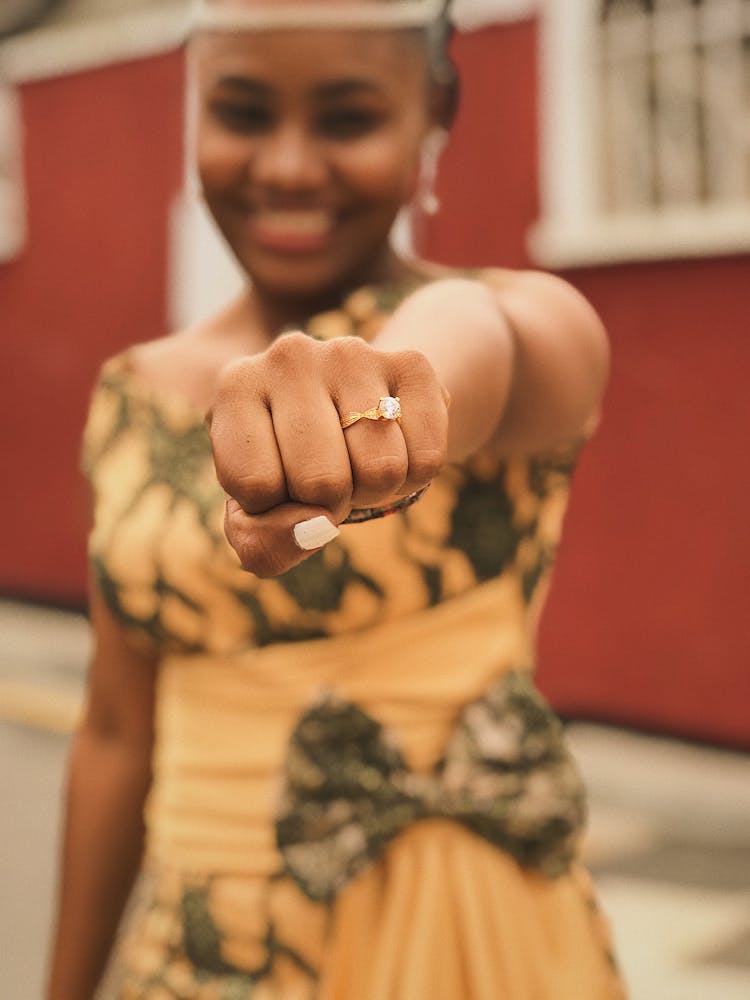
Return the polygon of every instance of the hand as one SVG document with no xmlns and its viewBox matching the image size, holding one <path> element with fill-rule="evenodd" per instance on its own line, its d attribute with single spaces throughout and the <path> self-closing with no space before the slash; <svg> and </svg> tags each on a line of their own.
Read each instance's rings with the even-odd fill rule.
<svg viewBox="0 0 750 1000">
<path fill-rule="evenodd" d="M 354 507 L 380 506 L 427 485 L 443 465 L 447 447 L 447 396 L 427 358 L 416 350 L 383 352 L 354 337 L 319 342 L 297 332 L 280 337 L 264 353 L 233 362 L 223 373 L 209 420 L 218 480 L 229 495 L 225 524 L 226 535 L 245 568 L 262 577 L 280 575 L 310 554 L 295 542 L 294 525 L 324 515 L 331 523 L 329 535 Z M 370 409 L 385 395 L 401 397 L 402 421 L 361 420 L 342 431 L 341 419 L 351 412 Z"/>
</svg>

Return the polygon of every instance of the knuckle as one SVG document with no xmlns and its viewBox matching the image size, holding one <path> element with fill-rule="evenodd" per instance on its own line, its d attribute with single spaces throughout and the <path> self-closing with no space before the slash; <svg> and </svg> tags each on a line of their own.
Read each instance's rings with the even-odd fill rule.
<svg viewBox="0 0 750 1000">
<path fill-rule="evenodd" d="M 216 403 L 214 409 L 228 399 L 232 399 L 239 392 L 245 394 L 254 384 L 256 379 L 257 365 L 256 359 L 249 357 L 240 357 L 230 361 L 222 367 L 219 373 L 216 392 Z"/>
<path fill-rule="evenodd" d="M 329 373 L 336 377 L 350 375 L 353 370 L 365 371 L 369 376 L 377 359 L 372 356 L 376 353 L 371 347 L 358 337 L 351 336 L 336 338 L 323 344 L 321 349 L 325 356 Z"/>
<path fill-rule="evenodd" d="M 435 447 L 433 448 L 420 448 L 410 455 L 409 462 L 409 479 L 415 482 L 424 483 L 431 481 L 441 470 L 446 460 L 446 447 Z"/>
<path fill-rule="evenodd" d="M 356 463 L 355 475 L 358 485 L 373 488 L 381 487 L 386 492 L 403 483 L 406 478 L 408 467 L 405 456 L 391 455 L 370 456 Z"/>
<path fill-rule="evenodd" d="M 289 360 L 297 357 L 302 353 L 307 354 L 311 349 L 312 343 L 311 338 L 298 331 L 291 331 L 276 338 L 266 350 L 265 355 L 269 362 L 287 364 Z"/>
<path fill-rule="evenodd" d="M 294 499 L 303 503 L 327 507 L 340 503 L 351 495 L 352 487 L 351 478 L 342 472 L 326 471 L 310 472 L 299 475 L 290 485 L 290 491 Z"/>
<path fill-rule="evenodd" d="M 279 335 L 265 351 L 260 362 L 265 400 L 272 406 L 274 401 L 278 402 L 280 392 L 282 399 L 291 386 L 308 380 L 319 366 L 319 345 L 308 336 L 300 332 L 292 332 Z"/>
<path fill-rule="evenodd" d="M 284 484 L 278 476 L 271 473 L 263 474 L 260 470 L 255 470 L 251 473 L 241 473 L 230 466 L 221 467 L 217 462 L 216 468 L 217 478 L 225 492 L 239 502 L 245 510 L 255 513 L 267 510 L 280 502 L 284 497 Z"/>
<path fill-rule="evenodd" d="M 344 357 L 362 357 L 370 354 L 372 350 L 366 342 L 359 337 L 353 336 L 346 336 L 335 338 L 326 342 L 323 346 L 323 350 L 332 355 Z"/>
<path fill-rule="evenodd" d="M 414 349 L 408 349 L 395 353 L 393 363 L 399 381 L 412 383 L 416 382 L 422 384 L 436 380 L 432 365 L 424 354 Z"/>
</svg>

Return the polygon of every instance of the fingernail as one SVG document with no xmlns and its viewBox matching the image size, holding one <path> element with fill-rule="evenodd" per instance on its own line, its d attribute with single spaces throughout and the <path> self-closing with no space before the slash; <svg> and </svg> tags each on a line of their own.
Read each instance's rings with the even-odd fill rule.
<svg viewBox="0 0 750 1000">
<path fill-rule="evenodd" d="M 300 548 L 307 551 L 321 547 L 329 542 L 340 534 L 339 530 L 324 514 L 296 524 L 293 529 L 294 540 Z"/>
</svg>

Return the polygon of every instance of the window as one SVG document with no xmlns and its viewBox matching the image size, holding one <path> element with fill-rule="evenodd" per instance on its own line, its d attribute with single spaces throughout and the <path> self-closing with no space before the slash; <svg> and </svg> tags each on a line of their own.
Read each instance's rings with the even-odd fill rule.
<svg viewBox="0 0 750 1000">
<path fill-rule="evenodd" d="M 750 250 L 750 0 L 548 0 L 542 24 L 543 69 L 543 218 L 531 235 L 532 250 L 537 258 L 551 266 L 602 261 L 740 252 Z"/>
</svg>

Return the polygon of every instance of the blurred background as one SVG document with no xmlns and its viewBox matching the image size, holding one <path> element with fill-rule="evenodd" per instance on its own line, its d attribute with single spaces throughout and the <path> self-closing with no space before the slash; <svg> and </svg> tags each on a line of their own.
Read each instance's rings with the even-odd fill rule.
<svg viewBox="0 0 750 1000">
<path fill-rule="evenodd" d="M 593 301 L 611 334 L 613 365 L 601 428 L 580 462 L 561 555 L 539 638 L 539 685 L 566 720 L 593 799 L 588 855 L 615 932 L 634 1000 L 745 1000 L 750 994 L 750 559 L 748 428 L 750 424 L 750 0 L 459 0 L 453 50 L 462 78 L 462 105 L 438 175 L 439 214 L 415 220 L 414 241 L 422 254 L 456 266 L 544 267 L 561 273 Z M 64 752 L 81 699 L 86 664 L 85 579 L 86 488 L 78 471 L 78 449 L 90 388 L 102 361 L 128 344 L 159 336 L 208 312 L 237 284 L 237 274 L 205 218 L 189 168 L 183 0 L 2 0 L 0 20 L 0 426 L 5 473 L 0 500 L 0 945 L 5 995 L 12 1000 L 39 1000 L 51 906 Z"/>
</svg>

